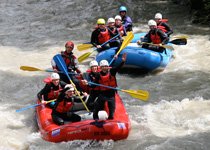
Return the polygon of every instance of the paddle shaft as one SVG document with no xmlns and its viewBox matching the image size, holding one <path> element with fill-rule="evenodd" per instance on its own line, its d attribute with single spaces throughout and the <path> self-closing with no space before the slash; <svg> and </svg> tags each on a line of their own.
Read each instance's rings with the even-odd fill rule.
<svg viewBox="0 0 210 150">
<path fill-rule="evenodd" d="M 40 104 L 36 104 L 28 107 L 26 107 L 15 111 L 17 112 L 31 108 L 41 105 L 42 105 L 42 103 L 38 103 Z M 57 100 L 55 99 L 51 100 L 46 102 L 49 103 Z"/>
<path fill-rule="evenodd" d="M 79 73 L 75 73 L 67 72 L 69 74 L 75 75 L 79 75 Z M 47 72 L 54 72 L 54 70 L 44 70 Z M 59 71 L 57 72 L 59 73 L 63 73 L 65 72 Z"/>
<path fill-rule="evenodd" d="M 109 42 L 114 39 L 118 37 L 119 36 L 121 35 L 119 34 L 115 36 L 106 42 L 102 44 L 101 43 L 101 47 Z M 98 49 L 97 47 L 96 49 L 92 50 L 94 51 Z"/>
</svg>

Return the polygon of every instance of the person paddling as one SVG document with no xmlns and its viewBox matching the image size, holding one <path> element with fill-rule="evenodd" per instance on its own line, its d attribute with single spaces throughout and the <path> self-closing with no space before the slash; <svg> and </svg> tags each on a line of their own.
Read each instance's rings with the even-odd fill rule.
<svg viewBox="0 0 210 150">
<path fill-rule="evenodd" d="M 80 102 L 81 100 L 76 96 L 74 96 L 74 88 L 71 84 L 67 84 L 64 89 L 60 91 L 58 97 L 56 101 L 55 107 L 54 107 L 51 116 L 52 114 L 52 118 L 55 124 L 59 125 L 63 125 L 64 123 L 64 121 L 69 121 L 76 122 L 81 121 L 81 117 L 78 115 L 68 110 L 70 110 L 73 106 L 75 101 L 76 102 Z M 83 99 L 85 100 L 87 96 L 87 93 L 85 92 L 83 92 L 84 97 Z"/>
<path fill-rule="evenodd" d="M 148 25 L 150 29 L 150 31 L 146 34 L 146 36 L 144 37 L 143 42 L 141 43 L 141 41 L 137 41 L 137 44 L 141 45 L 143 43 L 142 48 L 150 49 L 150 50 L 157 51 L 157 52 L 161 52 L 162 53 L 163 51 L 165 51 L 165 48 L 164 47 L 161 47 L 163 44 L 167 44 L 169 40 L 169 38 L 167 36 L 162 30 L 160 30 L 159 28 L 157 28 L 157 23 L 154 20 L 150 20 L 148 21 Z M 155 46 L 155 45 L 148 45 L 148 44 L 146 44 L 146 43 L 153 43 L 153 44 L 157 44 L 158 46 Z M 145 44 L 143 42 L 145 42 Z"/>
<path fill-rule="evenodd" d="M 81 71 L 80 70 L 78 61 L 74 54 L 73 55 L 74 43 L 70 41 L 65 44 L 65 51 L 62 51 L 60 52 L 62 57 L 66 64 L 68 70 L 66 71 L 71 72 L 75 72 L 75 71 L 81 75 L 82 75 Z M 76 86 L 76 87 L 78 90 L 79 91 L 83 91 L 83 90 L 78 79 L 74 76 L 76 75 L 69 74 L 70 77 L 73 82 Z M 70 83 L 70 82 L 68 78 L 64 73 L 59 73 L 61 80 L 62 81 L 67 82 L 65 83 Z M 56 73 L 60 70 L 57 66 L 54 60 L 52 59 L 51 61 L 52 67 L 55 73 L 56 71 Z"/>
<path fill-rule="evenodd" d="M 155 20 L 157 24 L 158 29 L 159 28 L 166 33 L 168 37 L 173 33 L 172 29 L 170 27 L 166 22 L 162 20 L 162 14 L 158 13 L 155 15 Z"/>
<path fill-rule="evenodd" d="M 97 28 L 92 32 L 91 39 L 91 44 L 95 46 L 96 47 L 98 52 L 101 52 L 102 51 L 110 48 L 110 43 L 107 43 L 102 46 L 101 45 L 109 40 L 111 34 L 112 37 L 116 36 L 111 30 L 105 27 L 105 20 L 102 18 L 101 18 L 97 20 L 98 28 Z"/>
<path fill-rule="evenodd" d="M 126 31 L 132 31 L 132 21 L 130 17 L 128 16 L 126 16 L 127 10 L 128 9 L 124 6 L 122 6 L 119 8 L 119 12 L 122 19 L 122 23 L 123 25 L 126 29 Z"/>
<path fill-rule="evenodd" d="M 66 84 L 65 82 L 61 81 L 60 82 L 60 77 L 58 73 L 52 73 L 51 77 L 51 81 L 47 83 L 43 89 L 37 94 L 37 98 L 41 101 L 42 104 L 46 104 L 47 102 L 47 101 L 55 99 L 57 99 L 58 95 L 58 92 L 62 90 L 62 88 L 64 88 Z M 54 101 L 52 102 L 47 104 L 49 107 L 53 108 L 55 106 L 55 102 Z"/>
<path fill-rule="evenodd" d="M 108 69 L 109 65 L 108 61 L 106 60 L 101 60 L 100 65 L 100 67 L 101 71 L 96 74 L 95 79 L 93 82 L 99 84 L 109 86 L 115 88 L 117 87 L 116 74 L 123 66 L 125 63 L 127 57 L 127 53 L 123 53 L 122 58 L 122 62 L 116 67 L 111 68 L 110 70 Z M 94 109 L 93 114 L 93 118 L 95 119 L 99 119 L 98 114 L 99 111 L 104 109 L 105 103 L 107 100 L 108 104 L 109 111 L 109 115 L 108 119 L 112 119 L 114 118 L 115 108 L 115 94 L 116 90 L 108 88 L 102 87 L 100 87 L 100 91 L 98 99 L 96 100 Z M 88 84 L 86 80 L 82 80 L 82 83 L 89 86 L 89 87 L 93 88 L 96 86 L 94 85 Z"/>
</svg>

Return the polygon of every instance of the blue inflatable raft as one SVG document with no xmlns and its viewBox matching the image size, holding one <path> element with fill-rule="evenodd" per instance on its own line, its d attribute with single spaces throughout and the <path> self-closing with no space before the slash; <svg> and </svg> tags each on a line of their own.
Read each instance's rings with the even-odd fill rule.
<svg viewBox="0 0 210 150">
<path fill-rule="evenodd" d="M 116 66 L 120 64 L 122 60 L 121 58 L 123 53 L 126 52 L 127 54 L 127 58 L 125 63 L 125 67 L 133 67 L 142 68 L 150 70 L 163 70 L 167 65 L 172 57 L 174 51 L 172 50 L 166 49 L 166 51 L 162 53 L 157 52 L 143 48 L 142 48 L 136 44 L 137 40 L 140 40 L 140 37 L 145 36 L 146 33 L 138 33 L 134 34 L 134 37 L 130 44 L 120 52 L 118 58 L 113 65 L 114 66 Z M 96 61 L 99 63 L 100 61 L 104 59 L 110 62 L 115 54 L 115 51 L 116 47 L 114 47 L 109 49 L 98 53 L 96 57 Z M 171 45 L 173 44 L 169 43 L 167 44 L 173 46 Z"/>
</svg>

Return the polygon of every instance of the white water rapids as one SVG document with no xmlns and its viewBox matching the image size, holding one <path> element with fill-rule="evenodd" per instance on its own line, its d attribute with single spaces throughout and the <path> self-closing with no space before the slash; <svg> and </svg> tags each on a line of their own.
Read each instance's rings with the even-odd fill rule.
<svg viewBox="0 0 210 150">
<path fill-rule="evenodd" d="M 65 0 L 20 0 L 16 1 L 10 0 L 2 0 L 0 3 L 0 54 L 0 120 L 1 120 L 0 127 L 0 150 L 52 150 L 57 149 L 64 150 L 69 149 L 73 150 L 90 149 L 111 149 L 120 150 L 124 149 L 141 150 L 180 150 L 184 149 L 197 150 L 208 150 L 210 137 L 210 48 L 210 31 L 209 27 L 191 24 L 190 11 L 186 7 L 175 5 L 169 2 L 156 0 L 148 1 L 128 0 L 127 2 L 115 1 L 97 1 L 73 0 L 69 1 Z M 148 32 L 147 21 L 152 18 L 156 12 L 161 12 L 171 25 L 174 30 L 173 36 L 179 36 L 184 35 L 188 36 L 188 44 L 185 46 L 174 45 L 175 51 L 173 58 L 163 72 L 155 73 L 149 73 L 145 75 L 139 75 L 135 73 L 127 73 L 117 74 L 118 87 L 124 89 L 137 89 L 149 91 L 150 97 L 148 101 L 143 101 L 134 98 L 123 92 L 119 92 L 120 95 L 130 116 L 132 127 L 129 137 L 124 140 L 115 142 L 111 140 L 98 142 L 94 141 L 73 141 L 57 143 L 52 143 L 42 140 L 37 128 L 34 109 L 30 109 L 19 112 L 15 112 L 15 110 L 34 105 L 36 100 L 36 95 L 44 85 L 43 80 L 51 74 L 44 72 L 25 72 L 19 69 L 22 66 L 30 66 L 42 69 L 51 69 L 51 58 L 60 51 L 64 49 L 65 42 L 72 40 L 75 44 L 74 54 L 78 57 L 82 54 L 91 50 L 81 52 L 77 51 L 76 46 L 90 40 L 92 29 L 96 24 L 96 20 L 100 17 L 107 19 L 118 14 L 118 8 L 122 5 L 128 6 L 128 13 L 134 21 L 134 32 Z M 89 61 L 93 59 L 94 55 L 79 65 L 84 72 L 88 67 Z"/>
</svg>

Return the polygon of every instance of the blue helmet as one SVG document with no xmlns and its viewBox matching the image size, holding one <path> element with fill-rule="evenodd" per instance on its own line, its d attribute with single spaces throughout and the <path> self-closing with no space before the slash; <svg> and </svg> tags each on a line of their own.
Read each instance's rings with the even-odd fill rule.
<svg viewBox="0 0 210 150">
<path fill-rule="evenodd" d="M 123 11 L 127 12 L 127 8 L 124 6 L 122 6 L 119 8 L 119 12 Z"/>
</svg>

